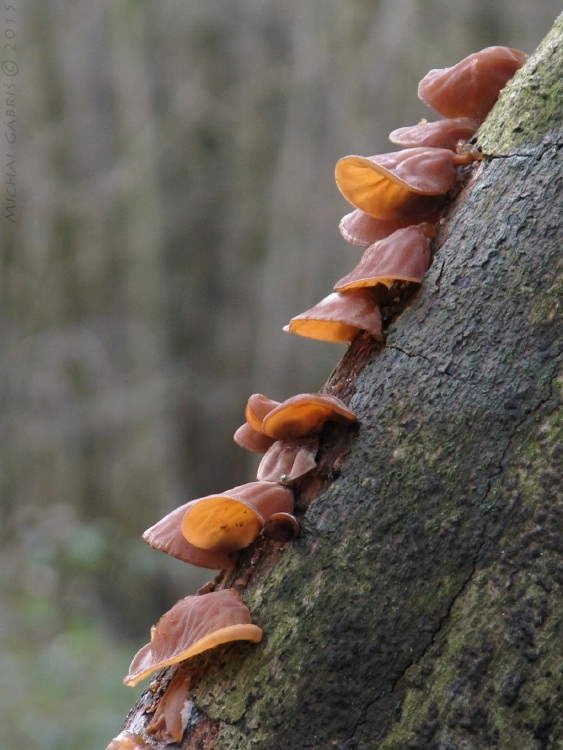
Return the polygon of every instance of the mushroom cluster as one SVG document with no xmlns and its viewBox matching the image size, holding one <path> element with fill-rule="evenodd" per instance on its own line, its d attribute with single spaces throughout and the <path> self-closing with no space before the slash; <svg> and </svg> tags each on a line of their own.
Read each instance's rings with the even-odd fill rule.
<svg viewBox="0 0 563 750">
<path fill-rule="evenodd" d="M 380 308 L 387 289 L 396 284 L 420 283 L 431 262 L 430 241 L 435 234 L 435 226 L 453 197 L 461 166 L 481 159 L 482 155 L 470 142 L 497 99 L 501 89 L 527 59 L 525 53 L 499 46 L 487 48 L 469 56 L 451 68 L 430 71 L 419 84 L 418 97 L 434 111 L 448 119 L 399 128 L 390 134 L 389 141 L 405 148 L 401 151 L 367 157 L 353 155 L 342 158 L 336 163 L 335 176 L 338 189 L 356 209 L 342 218 L 339 228 L 344 239 L 352 245 L 367 248 L 359 264 L 334 286 L 334 292 L 312 308 L 293 318 L 284 330 L 317 339 L 335 341 L 349 341 L 360 331 L 366 331 L 378 340 L 383 340 L 382 320 Z"/>
<path fill-rule="evenodd" d="M 394 130 L 388 137 L 405 150 L 371 157 L 347 156 L 337 162 L 335 174 L 338 189 L 356 209 L 342 218 L 339 229 L 344 239 L 352 245 L 367 248 L 359 264 L 335 284 L 334 291 L 311 309 L 293 318 L 283 330 L 326 341 L 349 342 L 362 330 L 383 343 L 381 301 L 395 284 L 420 284 L 431 262 L 430 240 L 457 183 L 460 165 L 471 164 L 482 156 L 470 142 L 507 81 L 526 60 L 526 54 L 504 47 L 490 47 L 467 57 L 452 68 L 430 71 L 421 81 L 417 93 L 425 104 L 447 119 Z M 193 500 L 172 511 L 144 533 L 143 538 L 152 547 L 195 566 L 224 571 L 234 568 L 240 552 L 260 536 L 285 544 L 299 534 L 299 526 L 294 514 L 294 488 L 297 481 L 316 468 L 320 434 L 327 421 L 351 426 L 357 418 L 340 399 L 318 392 L 294 396 L 281 403 L 256 393 L 249 397 L 245 413 L 246 421 L 233 436 L 240 446 L 263 455 L 255 481 L 221 493 Z M 156 669 L 178 663 L 221 644 L 237 640 L 260 642 L 262 635 L 236 589 L 218 589 L 214 583 L 176 603 L 152 629 L 150 642 L 135 655 L 124 683 L 133 686 Z M 185 726 L 185 711 L 192 705 L 187 696 L 190 680 L 184 676 L 170 683 L 155 717 L 145 732 L 179 743 Z M 106 749 L 146 747 L 143 738 L 125 730 Z M 244 578 L 234 583 L 244 587 Z"/>
</svg>

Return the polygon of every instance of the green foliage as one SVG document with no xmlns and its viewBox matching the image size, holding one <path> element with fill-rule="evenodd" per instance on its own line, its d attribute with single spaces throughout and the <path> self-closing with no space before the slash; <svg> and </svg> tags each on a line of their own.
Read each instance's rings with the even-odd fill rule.
<svg viewBox="0 0 563 750">
<path fill-rule="evenodd" d="M 136 695 L 121 683 L 137 644 L 118 643 L 97 625 L 77 617 L 53 633 L 53 626 L 60 614 L 51 600 L 38 595 L 19 595 L 8 601 L 10 616 L 6 616 L 7 608 L 3 607 L 0 622 L 0 672 L 3 677 L 0 689 L 0 725 L 3 729 L 0 750 L 102 750 L 117 733 Z M 141 687 L 135 689 L 138 695 Z"/>
</svg>

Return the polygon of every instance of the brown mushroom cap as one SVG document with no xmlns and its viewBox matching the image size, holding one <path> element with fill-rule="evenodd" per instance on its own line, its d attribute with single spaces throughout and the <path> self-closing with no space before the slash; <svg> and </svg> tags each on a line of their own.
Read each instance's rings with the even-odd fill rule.
<svg viewBox="0 0 563 750">
<path fill-rule="evenodd" d="M 258 453 L 265 453 L 275 441 L 262 433 L 257 431 L 246 421 L 242 426 L 238 428 L 234 435 L 234 439 L 237 444 L 251 451 Z"/>
<path fill-rule="evenodd" d="M 468 141 L 475 133 L 483 121 L 477 119 L 464 117 L 448 119 L 435 122 L 423 122 L 413 126 L 399 128 L 390 133 L 389 138 L 391 142 L 404 147 L 420 147 L 424 146 L 449 149 L 455 152 L 458 141 Z"/>
<path fill-rule="evenodd" d="M 399 230 L 389 237 L 376 243 L 366 250 L 362 259 L 355 269 L 336 283 L 335 288 L 340 291 L 350 290 L 356 288 L 373 286 L 380 283 L 390 287 L 395 280 L 402 280 L 420 283 L 428 268 L 430 259 L 429 241 L 422 228 L 418 226 L 412 226 L 407 228 Z"/>
<path fill-rule="evenodd" d="M 267 518 L 277 512 L 293 512 L 294 500 L 292 490 L 276 482 L 258 481 L 236 487 L 221 494 L 204 497 L 194 502 L 185 514 L 182 523 L 182 533 L 189 542 L 199 548 L 216 552 L 226 553 L 241 549 L 249 545 L 260 533 Z"/>
<path fill-rule="evenodd" d="M 186 513 L 196 501 L 192 501 L 172 511 L 144 533 L 143 538 L 150 546 L 185 562 L 196 566 L 216 570 L 225 570 L 233 567 L 237 559 L 237 554 L 233 552 L 217 552 L 199 548 L 188 542 L 182 533 L 182 522 Z"/>
<path fill-rule="evenodd" d="M 329 295 L 312 308 L 291 319 L 290 324 L 284 327 L 284 331 L 295 333 L 302 336 L 332 342 L 349 342 L 362 330 L 368 331 L 371 335 L 379 341 L 383 340 L 381 313 L 378 304 L 378 293 L 373 290 L 362 290 L 358 292 L 342 294 L 337 292 Z"/>
<path fill-rule="evenodd" d="M 345 157 L 337 162 L 335 172 L 337 186 L 346 199 L 357 208 L 376 218 L 386 220 L 399 220 L 427 215 L 445 204 L 445 195 L 453 186 L 456 175 L 454 154 L 447 149 L 421 147 L 371 157 L 351 156 Z"/>
<path fill-rule="evenodd" d="M 187 697 L 191 682 L 191 675 L 179 673 L 175 675 L 168 685 L 164 694 L 160 699 L 155 712 L 150 722 L 145 729 L 145 733 L 149 736 L 153 735 L 155 739 L 166 744 L 173 742 L 180 743 L 190 712 L 189 708 L 195 704 Z"/>
<path fill-rule="evenodd" d="M 263 535 L 267 538 L 280 542 L 287 542 L 296 538 L 299 534 L 299 524 L 293 515 L 285 513 L 277 513 L 270 517 L 264 526 Z"/>
<path fill-rule="evenodd" d="M 268 435 L 277 439 L 289 440 L 320 431 L 327 420 L 345 423 L 357 422 L 355 415 L 338 398 L 324 394 L 311 393 L 296 395 L 285 401 L 267 415 L 263 423 L 264 432 Z"/>
<path fill-rule="evenodd" d="M 248 610 L 235 589 L 228 589 L 199 596 L 189 596 L 176 603 L 159 621 L 151 630 L 151 642 L 139 650 L 132 662 L 124 684 L 133 686 L 156 669 L 182 661 L 218 645 L 235 640 L 244 640 L 259 642 L 262 637 L 262 629 L 252 624 Z"/>
<path fill-rule="evenodd" d="M 387 237 L 399 229 L 413 224 L 413 218 L 390 221 L 376 219 L 358 208 L 347 214 L 340 220 L 339 229 L 342 236 L 349 244 L 367 248 L 375 242 Z M 431 214 L 417 218 L 416 222 L 436 223 L 442 211 L 436 211 Z"/>
<path fill-rule="evenodd" d="M 496 101 L 501 90 L 527 59 L 527 55 L 511 48 L 496 46 L 486 48 L 465 58 L 454 66 L 449 68 L 431 70 L 420 82 L 418 88 L 418 96 L 426 105 L 436 112 L 448 118 L 469 117 L 484 120 Z"/>
<path fill-rule="evenodd" d="M 252 394 L 249 398 L 245 412 L 245 416 L 248 422 L 254 430 L 260 433 L 263 433 L 262 422 L 265 416 L 273 409 L 279 406 L 279 402 L 269 399 L 261 394 Z"/>
<path fill-rule="evenodd" d="M 316 467 L 316 456 L 318 449 L 318 436 L 314 435 L 291 440 L 281 440 L 275 441 L 271 448 L 266 452 L 258 468 L 257 477 L 261 481 L 284 482 L 290 482 L 296 480 Z"/>
</svg>

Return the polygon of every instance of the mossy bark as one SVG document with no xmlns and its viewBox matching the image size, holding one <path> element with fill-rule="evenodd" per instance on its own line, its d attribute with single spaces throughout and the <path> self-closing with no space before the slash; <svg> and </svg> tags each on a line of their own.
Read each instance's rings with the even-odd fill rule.
<svg viewBox="0 0 563 750">
<path fill-rule="evenodd" d="M 198 659 L 208 665 L 192 696 L 196 706 L 181 748 L 318 750 L 526 749 L 554 748 L 563 746 L 563 596 L 563 252 L 563 160 L 559 145 L 562 106 L 558 81 L 563 80 L 562 18 L 535 55 L 507 88 L 480 139 L 487 154 L 452 207 L 435 243 L 435 259 L 419 294 L 389 330 L 385 349 L 371 348 L 365 336 L 353 344 L 326 387 L 341 383 L 359 420 L 359 433 L 350 435 L 331 427 L 325 434 L 327 456 L 338 454 L 346 443 L 350 451 L 331 468 L 338 475 L 308 507 L 299 540 L 287 545 L 265 544 L 244 595 L 255 622 L 265 630 L 259 646 L 235 644 Z M 125 725 L 141 732 L 149 719 L 143 711 L 157 695 L 147 690 Z M 522 131 L 515 131 L 512 103 L 528 115 Z M 160 675 L 163 690 L 172 671 Z M 245 553 L 240 571 L 254 553 Z"/>
</svg>

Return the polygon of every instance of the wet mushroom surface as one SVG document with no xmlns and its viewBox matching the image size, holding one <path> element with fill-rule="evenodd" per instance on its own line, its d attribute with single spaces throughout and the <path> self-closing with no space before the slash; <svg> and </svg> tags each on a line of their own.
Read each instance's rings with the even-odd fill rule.
<svg viewBox="0 0 563 750">
<path fill-rule="evenodd" d="M 177 602 L 159 621 L 151 630 L 151 641 L 140 649 L 133 659 L 128 674 L 124 680 L 124 684 L 134 686 L 156 669 L 177 663 L 224 643 L 237 640 L 245 640 L 257 643 L 262 639 L 262 630 L 253 624 L 248 610 L 237 591 L 232 588 L 197 596 L 189 596 Z"/>
</svg>

